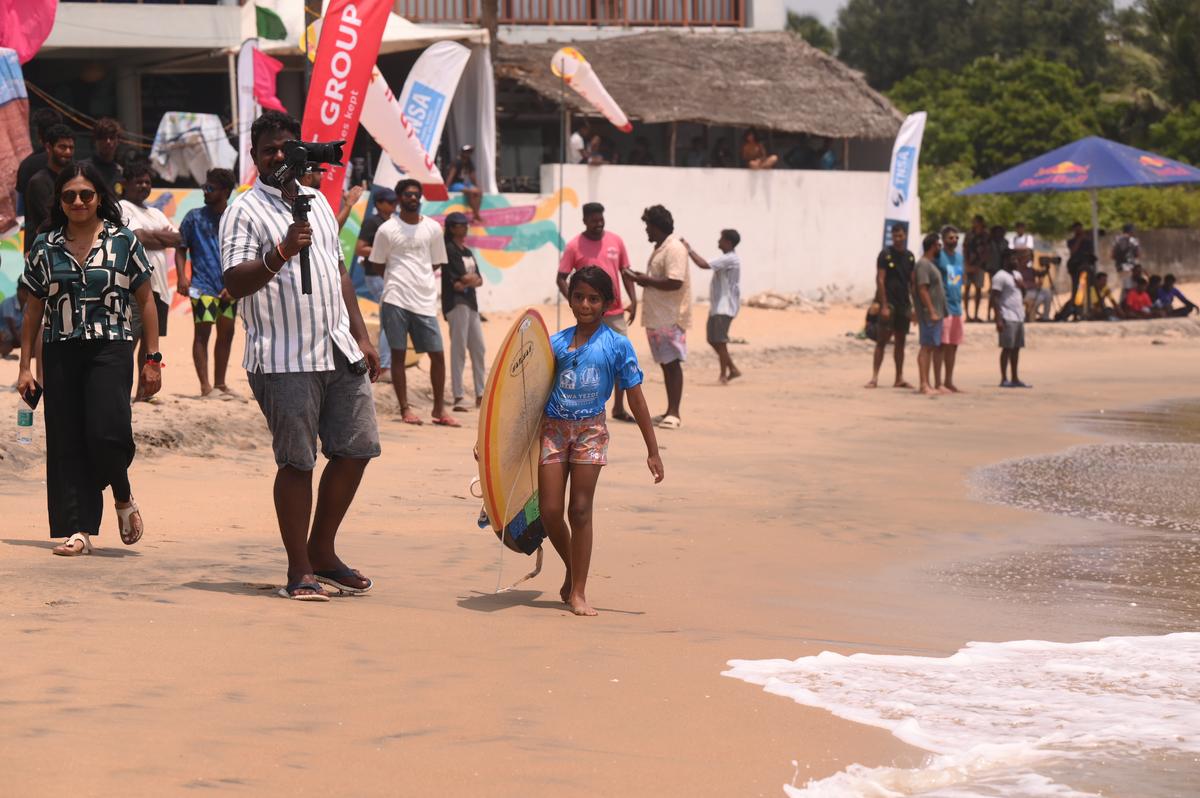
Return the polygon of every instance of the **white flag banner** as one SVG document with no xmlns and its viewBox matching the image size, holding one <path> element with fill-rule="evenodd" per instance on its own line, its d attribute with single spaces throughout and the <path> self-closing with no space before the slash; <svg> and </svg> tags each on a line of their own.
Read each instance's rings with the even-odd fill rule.
<svg viewBox="0 0 1200 798">
<path fill-rule="evenodd" d="M 246 185 L 252 183 L 256 175 L 256 171 L 250 155 L 251 143 L 251 126 L 261 112 L 254 96 L 254 50 L 257 46 L 257 38 L 252 38 L 243 42 L 237 60 L 236 70 L 238 114 L 239 184 Z"/>
<path fill-rule="evenodd" d="M 918 188 L 918 167 L 920 151 L 927 115 L 924 111 L 908 115 L 902 124 L 893 147 L 889 174 L 888 191 L 883 234 L 883 248 L 891 244 L 891 228 L 899 224 L 907 230 L 909 243 L 917 241 L 919 246 L 920 226 Z"/>
<path fill-rule="evenodd" d="M 392 128 L 388 131 L 392 135 L 400 133 L 408 140 L 406 148 L 411 150 L 411 141 L 415 138 L 433 171 L 436 172 L 435 160 L 449 112 L 449 107 L 470 56 L 470 49 L 452 41 L 440 41 L 427 48 L 416 61 L 405 82 L 397 106 L 402 116 L 404 128 L 399 131 Z M 375 136 L 389 157 L 381 159 L 374 181 L 377 185 L 394 186 L 401 170 L 426 185 L 430 182 L 394 155 L 378 136 Z M 363 121 L 366 126 L 367 107 L 364 106 Z M 426 197 L 436 199 L 431 194 L 427 187 Z"/>
</svg>

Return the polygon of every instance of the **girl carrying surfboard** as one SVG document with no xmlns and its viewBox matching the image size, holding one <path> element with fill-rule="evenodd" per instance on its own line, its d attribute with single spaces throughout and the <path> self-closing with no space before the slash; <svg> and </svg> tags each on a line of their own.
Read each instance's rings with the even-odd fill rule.
<svg viewBox="0 0 1200 798">
<path fill-rule="evenodd" d="M 555 377 L 542 424 L 538 477 L 540 513 L 544 529 L 567 569 L 560 595 L 576 615 L 597 615 L 585 596 L 593 539 L 593 500 L 601 468 L 606 464 L 609 435 L 605 420 L 605 406 L 616 384 L 626 391 L 629 407 L 642 433 L 647 450 L 647 465 L 657 485 L 665 476 L 650 415 L 640 386 L 644 377 L 629 339 L 612 331 L 601 319 L 615 298 L 611 278 L 599 267 L 589 266 L 574 272 L 568 284 L 568 301 L 577 323 L 550 338 L 555 360 Z"/>
</svg>

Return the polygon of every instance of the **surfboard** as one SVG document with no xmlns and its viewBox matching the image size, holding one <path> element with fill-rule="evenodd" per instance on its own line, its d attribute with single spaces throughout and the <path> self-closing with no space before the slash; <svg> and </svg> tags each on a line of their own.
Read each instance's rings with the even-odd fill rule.
<svg viewBox="0 0 1200 798">
<path fill-rule="evenodd" d="M 480 485 L 486 514 L 493 531 L 509 549 L 529 555 L 538 552 L 546 534 L 541 521 L 538 499 L 538 462 L 540 458 L 540 431 L 546 403 L 553 386 L 555 362 L 546 325 L 537 310 L 529 309 L 516 319 L 506 336 L 492 365 L 483 395 L 477 445 Z"/>
</svg>

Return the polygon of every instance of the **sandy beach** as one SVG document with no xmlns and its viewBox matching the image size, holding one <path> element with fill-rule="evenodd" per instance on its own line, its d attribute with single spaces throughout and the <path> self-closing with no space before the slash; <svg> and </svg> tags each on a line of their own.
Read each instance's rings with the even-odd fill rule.
<svg viewBox="0 0 1200 798">
<path fill-rule="evenodd" d="M 731 332 L 748 343 L 730 348 L 745 377 L 721 387 L 697 310 L 679 431 L 659 431 L 667 480 L 653 487 L 636 427 L 614 424 L 610 463 L 599 484 L 591 598 L 600 617 L 575 619 L 556 598 L 562 567 L 548 546 L 544 574 L 513 592 L 494 594 L 531 566 L 474 525 L 479 503 L 469 495 L 476 416 L 468 413 L 462 430 L 402 425 L 390 385 L 375 387 L 384 454 L 371 465 L 339 539 L 343 558 L 377 582 L 372 594 L 313 605 L 278 599 L 286 568 L 270 501 L 274 466 L 265 425 L 254 403 L 200 400 L 190 358 L 190 317 L 172 316 L 162 398 L 133 412 L 139 452 L 131 478 L 148 527 L 142 544 L 123 547 L 109 507 L 96 556 L 72 559 L 49 556 L 39 423 L 33 447 L 0 442 L 0 628 L 7 677 L 0 682 L 0 766 L 8 795 L 170 795 L 201 787 L 234 794 L 457 795 L 779 795 L 798 769 L 797 785 L 859 765 L 915 767 L 926 755 L 883 730 L 854 724 L 720 675 L 729 659 L 797 658 L 829 651 L 947 656 L 969 641 L 1075 641 L 1195 629 L 1176 604 L 1100 592 L 1015 590 L 988 565 L 1049 546 L 1109 541 L 1133 534 L 1129 527 L 983 502 L 969 487 L 973 470 L 1098 439 L 1064 419 L 1195 395 L 1200 321 L 1170 320 L 1109 324 L 1031 325 L 1020 369 L 1033 391 L 1001 390 L 992 327 L 969 324 L 959 358 L 960 395 L 931 399 L 889 388 L 866 390 L 872 343 L 849 336 L 861 328 L 863 308 L 837 304 L 819 312 L 744 309 Z M 653 412 L 662 412 L 663 386 L 640 329 L 634 332 Z M 430 415 L 425 363 L 409 376 L 421 414 Z M 237 390 L 247 396 L 240 323 L 230 372 Z M 492 353 L 512 314 L 493 313 L 485 327 Z M 905 375 L 916 384 L 916 335 L 911 336 Z M 16 361 L 0 362 L 0 385 L 16 381 Z M 12 424 L 16 394 L 4 393 L 0 405 Z M 891 383 L 890 350 L 880 384 Z"/>
</svg>

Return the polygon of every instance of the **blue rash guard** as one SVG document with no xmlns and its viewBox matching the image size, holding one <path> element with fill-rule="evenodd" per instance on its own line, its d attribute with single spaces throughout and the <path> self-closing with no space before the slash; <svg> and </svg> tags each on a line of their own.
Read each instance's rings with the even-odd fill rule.
<svg viewBox="0 0 1200 798">
<path fill-rule="evenodd" d="M 616 384 L 626 390 L 642 383 L 643 375 L 629 339 L 615 332 L 605 324 L 601 324 L 586 343 L 575 350 L 569 350 L 575 334 L 575 327 L 565 329 L 552 336 L 551 343 L 556 362 L 554 386 L 546 406 L 546 415 L 551 418 L 566 420 L 580 420 L 604 414 L 606 404 Z"/>
</svg>

